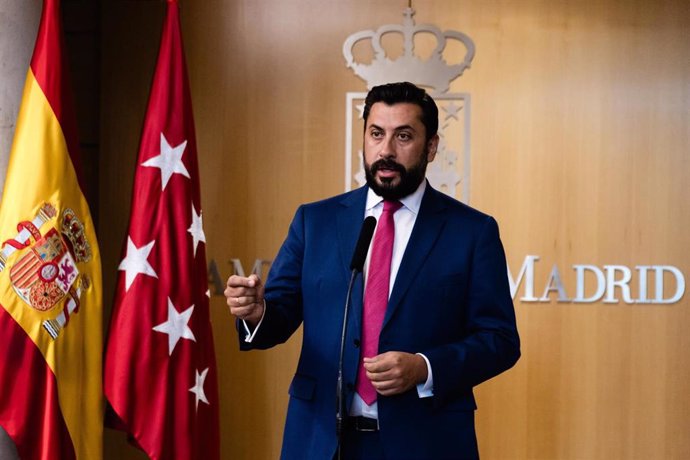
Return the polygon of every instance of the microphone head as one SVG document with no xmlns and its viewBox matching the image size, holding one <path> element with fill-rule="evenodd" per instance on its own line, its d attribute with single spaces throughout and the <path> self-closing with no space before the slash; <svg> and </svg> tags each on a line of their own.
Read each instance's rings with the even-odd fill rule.
<svg viewBox="0 0 690 460">
<path fill-rule="evenodd" d="M 377 222 L 373 216 L 369 216 L 364 219 L 360 232 L 356 247 L 355 248 L 350 266 L 350 269 L 358 272 L 362 271 L 369 247 Z"/>
</svg>

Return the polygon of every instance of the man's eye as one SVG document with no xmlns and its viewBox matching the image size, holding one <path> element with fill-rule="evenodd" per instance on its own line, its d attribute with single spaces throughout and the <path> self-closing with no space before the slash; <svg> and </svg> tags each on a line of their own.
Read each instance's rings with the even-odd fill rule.
<svg viewBox="0 0 690 460">
<path fill-rule="evenodd" d="M 382 137 L 383 134 L 382 131 L 371 131 L 371 136 L 374 138 L 378 138 Z"/>
<path fill-rule="evenodd" d="M 405 132 L 402 132 L 398 134 L 398 137 L 400 140 L 407 141 L 411 139 L 411 135 L 410 134 Z"/>
</svg>

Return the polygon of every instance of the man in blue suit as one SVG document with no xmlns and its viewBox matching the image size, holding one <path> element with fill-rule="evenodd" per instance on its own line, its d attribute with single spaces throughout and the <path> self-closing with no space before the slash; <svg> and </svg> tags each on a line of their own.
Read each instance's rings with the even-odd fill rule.
<svg viewBox="0 0 690 460">
<path fill-rule="evenodd" d="M 282 459 L 333 459 L 337 450 L 335 394 L 344 306 L 350 271 L 349 265 L 364 216 L 374 215 L 383 229 L 383 211 L 392 213 L 391 234 L 385 269 L 372 266 L 379 229 L 369 252 L 362 277 L 357 277 L 348 323 L 344 354 L 346 416 L 342 457 L 354 459 L 414 459 L 479 458 L 474 425 L 475 402 L 472 388 L 513 366 L 520 354 L 514 310 L 509 290 L 505 257 L 496 220 L 433 189 L 425 179 L 427 164 L 435 158 L 438 142 L 438 108 L 427 92 L 409 83 L 395 83 L 372 88 L 365 101 L 364 161 L 367 186 L 342 195 L 299 207 L 265 284 L 257 276 L 228 278 L 225 294 L 232 314 L 237 316 L 241 350 L 265 349 L 286 341 L 302 323 L 304 329 L 300 359 L 289 390 L 290 398 L 283 442 Z M 368 285 L 381 269 L 385 279 L 382 319 L 374 329 L 375 351 L 368 352 L 362 341 L 371 341 L 370 306 Z"/>
</svg>

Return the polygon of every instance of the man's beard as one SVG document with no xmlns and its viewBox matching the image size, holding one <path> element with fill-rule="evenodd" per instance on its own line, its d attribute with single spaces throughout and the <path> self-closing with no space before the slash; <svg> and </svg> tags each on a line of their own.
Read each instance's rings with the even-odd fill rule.
<svg viewBox="0 0 690 460">
<path fill-rule="evenodd" d="M 426 150 L 420 161 L 408 169 L 391 159 L 379 159 L 369 166 L 364 160 L 364 168 L 367 185 L 378 195 L 387 200 L 398 200 L 414 193 L 425 177 L 427 165 L 428 152 Z M 397 171 L 399 175 L 399 181 L 397 185 L 393 185 L 394 178 L 383 178 L 379 184 L 376 179 L 376 172 L 383 168 Z"/>
</svg>

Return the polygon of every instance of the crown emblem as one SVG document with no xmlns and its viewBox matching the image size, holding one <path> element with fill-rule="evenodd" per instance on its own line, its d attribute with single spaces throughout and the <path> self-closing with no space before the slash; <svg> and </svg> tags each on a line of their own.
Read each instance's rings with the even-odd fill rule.
<svg viewBox="0 0 690 460">
<path fill-rule="evenodd" d="M 416 25 L 413 18 L 415 10 L 407 7 L 403 12 L 404 19 L 402 25 L 392 24 L 384 24 L 376 30 L 366 30 L 357 32 L 347 37 L 343 45 L 343 52 L 348 68 L 352 68 L 356 75 L 366 81 L 368 90 L 378 85 L 396 81 L 409 81 L 418 85 L 431 88 L 438 93 L 446 93 L 452 81 L 462 75 L 465 69 L 469 68 L 475 53 L 474 43 L 469 36 L 461 32 L 452 30 L 442 31 L 434 25 Z M 414 52 L 414 37 L 418 34 L 433 34 L 437 45 L 427 60 L 420 59 Z M 384 35 L 393 33 L 403 35 L 403 54 L 395 60 L 390 59 L 383 48 L 381 40 Z M 443 52 L 450 40 L 460 42 L 467 50 L 462 62 L 449 64 L 444 60 Z M 353 48 L 359 41 L 370 40 L 374 55 L 371 64 L 354 62 Z"/>
<path fill-rule="evenodd" d="M 90 260 L 91 256 L 91 251 L 90 246 L 86 237 L 83 223 L 79 220 L 73 210 L 66 208 L 62 214 L 62 219 L 61 232 L 69 241 L 77 262 L 86 262 Z"/>
</svg>

